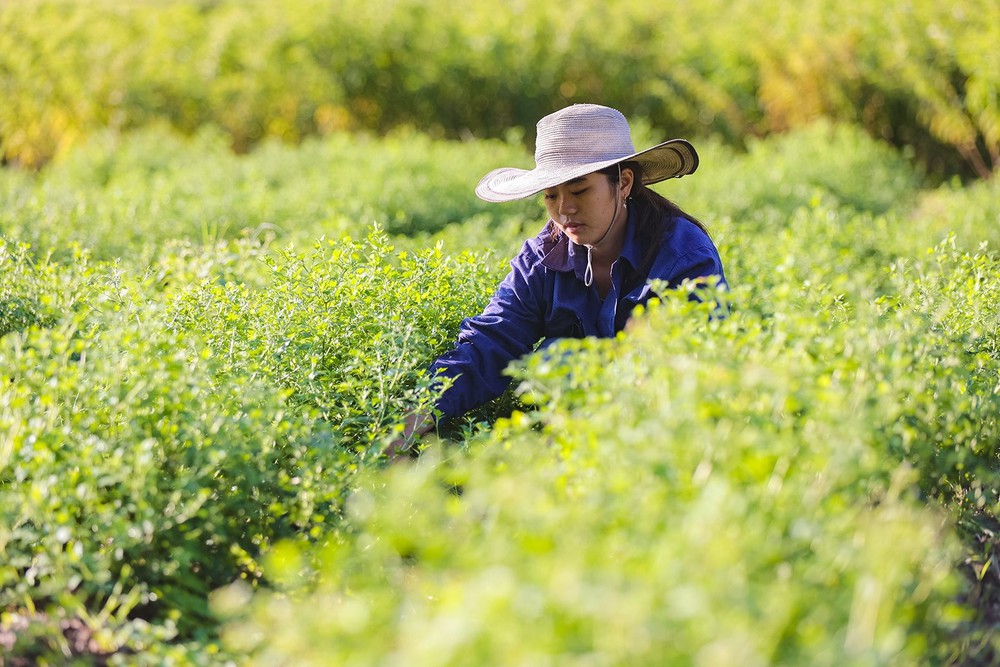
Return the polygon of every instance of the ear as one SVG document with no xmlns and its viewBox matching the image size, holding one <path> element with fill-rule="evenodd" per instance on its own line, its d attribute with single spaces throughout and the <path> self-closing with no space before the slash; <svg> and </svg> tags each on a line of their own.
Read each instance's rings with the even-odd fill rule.
<svg viewBox="0 0 1000 667">
<path fill-rule="evenodd" d="M 619 187 L 622 193 L 627 197 L 630 195 L 632 187 L 634 183 L 634 171 L 630 168 L 623 168 L 621 172 L 621 177 Z"/>
</svg>

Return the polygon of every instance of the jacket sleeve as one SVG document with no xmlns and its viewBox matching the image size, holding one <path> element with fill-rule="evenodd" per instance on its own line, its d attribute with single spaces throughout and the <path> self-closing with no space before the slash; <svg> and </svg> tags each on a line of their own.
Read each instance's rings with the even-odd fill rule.
<svg viewBox="0 0 1000 667">
<path fill-rule="evenodd" d="M 727 284 L 721 259 L 715 246 L 706 233 L 682 217 L 677 222 L 671 243 L 667 245 L 650 272 L 649 279 L 660 279 L 666 281 L 670 287 L 677 287 L 686 279 L 692 279 L 718 276 L 721 287 Z"/>
<path fill-rule="evenodd" d="M 511 269 L 496 291 L 487 307 L 480 315 L 463 320 L 455 347 L 437 359 L 431 366 L 431 373 L 439 377 L 451 378 L 453 382 L 440 398 L 437 407 L 445 417 L 455 417 L 475 408 L 500 395 L 510 383 L 510 378 L 502 373 L 510 362 L 530 352 L 543 334 L 545 271 L 536 255 L 526 243 L 523 249 L 511 262 Z"/>
<path fill-rule="evenodd" d="M 726 284 L 725 277 L 720 257 L 714 246 L 706 245 L 691 250 L 679 258 L 663 278 L 669 283 L 670 287 L 677 287 L 686 279 L 693 279 L 717 276 L 720 280 L 720 286 Z M 651 275 L 651 279 L 661 277 Z"/>
</svg>

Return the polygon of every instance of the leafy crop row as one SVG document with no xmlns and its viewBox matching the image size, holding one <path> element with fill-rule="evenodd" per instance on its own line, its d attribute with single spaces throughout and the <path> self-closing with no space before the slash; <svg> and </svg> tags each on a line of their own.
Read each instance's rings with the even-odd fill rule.
<svg viewBox="0 0 1000 667">
<path fill-rule="evenodd" d="M 4 566 L 0 570 L 0 602 L 9 614 L 35 619 L 31 632 L 10 648 L 10 655 L 42 656 L 46 645 L 59 656 L 60 623 L 81 618 L 95 631 L 98 647 L 138 650 L 179 633 L 186 638 L 198 634 L 210 617 L 206 601 L 210 590 L 239 578 L 255 583 L 262 576 L 257 556 L 277 539 L 308 539 L 338 512 L 342 481 L 348 471 L 334 432 L 287 409 L 282 393 L 242 375 L 220 379 L 212 370 L 219 363 L 192 335 L 172 333 L 153 302 L 136 302 L 140 286 L 119 275 L 110 288 L 110 277 L 99 270 L 91 278 L 109 278 L 108 292 L 92 292 L 88 315 L 64 316 L 50 328 L 29 327 L 20 335 L 6 336 L 0 349 L 0 367 L 6 382 L 0 400 Z M 120 297 L 116 307 L 101 308 L 100 300 L 113 290 Z"/>
<path fill-rule="evenodd" d="M 300 409 L 335 425 L 344 441 L 365 456 L 410 409 L 428 405 L 430 380 L 425 371 L 428 362 L 451 347 L 460 320 L 483 307 L 500 274 L 488 254 L 445 257 L 439 247 L 412 252 L 395 251 L 383 233 L 374 232 L 364 244 L 345 239 L 318 245 L 311 254 L 284 253 L 266 260 L 271 271 L 266 288 L 252 288 L 244 284 L 207 282 L 189 291 L 175 304 L 171 328 L 200 335 L 224 362 L 217 372 L 222 376 L 247 375 L 265 378 L 271 385 L 289 390 L 289 397 Z"/>
<path fill-rule="evenodd" d="M 995 482 L 1000 438 L 1000 368 L 996 256 L 958 251 L 948 240 L 913 262 L 879 266 L 876 256 L 843 252 L 834 237 L 856 238 L 867 218 L 818 208 L 795 217 L 786 237 L 748 239 L 726 250 L 759 271 L 725 296 L 733 312 L 720 320 L 679 293 L 649 309 L 623 337 L 609 341 L 568 341 L 520 363 L 514 375 L 531 410 L 517 413 L 460 449 L 445 441 L 433 444 L 417 466 L 361 477 L 348 503 L 345 533 L 315 552 L 281 549 L 268 561 L 285 588 L 256 596 L 248 614 L 240 586 L 220 596 L 219 609 L 235 615 L 226 636 L 230 646 L 252 654 L 254 664 L 347 662 L 427 665 L 543 661 L 604 664 L 934 664 L 977 659 L 992 637 L 959 602 L 963 581 L 953 569 L 961 557 L 948 507 L 955 517 L 994 516 L 1000 504 Z M 778 249 L 788 253 L 780 270 L 764 273 Z M 794 262 L 805 253 L 793 240 L 809 238 L 809 261 Z"/>
<path fill-rule="evenodd" d="M 115 663 L 390 664 L 594 663 L 599 664 L 989 664 L 1000 648 L 990 615 L 996 590 L 1000 384 L 1000 262 L 993 253 L 995 183 L 925 190 L 911 162 L 853 129 L 820 125 L 734 151 L 717 142 L 704 143 L 702 170 L 661 190 L 707 222 L 727 264 L 729 317 L 715 318 L 680 291 L 651 306 L 616 340 L 563 341 L 513 368 L 519 398 L 488 406 L 475 425 L 427 437 L 418 462 L 388 467 L 374 454 L 397 430 L 407 408 L 434 400 L 423 369 L 451 341 L 461 318 L 480 310 L 536 203 L 479 210 L 470 186 L 501 149 L 516 161 L 530 158 L 515 146 L 493 142 L 452 143 L 401 135 L 386 140 L 333 138 L 233 157 L 208 133 L 188 143 L 156 130 L 92 145 L 34 175 L 0 173 L 0 325 L 0 545 L 0 647 L 13 658 L 59 665 L 77 654 L 64 629 L 81 625 L 91 633 L 90 656 Z M 313 209 L 325 167 L 357 145 L 371 152 L 354 182 L 383 165 L 417 184 L 387 206 L 378 187 L 357 188 L 349 205 L 332 196 Z M 429 211 L 411 237 L 371 229 L 411 206 Z M 260 226 L 262 209 L 275 228 L 302 227 L 274 242 L 242 231 Z M 236 212 L 225 234 L 199 236 L 199 226 L 231 207 Z M 375 218 L 329 221 L 336 207 L 351 205 Z M 453 211 L 457 221 L 438 231 L 432 210 Z M 86 234 L 104 218 L 115 221 L 95 237 Z M 433 166 L 434 184 L 418 181 Z"/>
<path fill-rule="evenodd" d="M 527 233 L 538 209 L 534 201 L 489 206 L 469 195 L 478 177 L 499 163 L 528 166 L 532 158 L 520 145 L 492 141 L 444 142 L 406 132 L 387 138 L 336 136 L 309 141 L 297 147 L 268 142 L 246 156 L 232 156 L 219 135 L 208 131 L 186 140 L 159 127 L 120 137 L 98 135 L 33 178 L 17 170 L 0 170 L 0 231 L 58 259 L 70 259 L 81 245 L 94 260 L 125 258 L 140 265 L 181 251 L 167 248 L 179 241 L 199 246 L 240 239 L 309 246 L 318 237 L 363 239 L 376 224 L 390 235 L 411 237 L 406 247 L 443 241 L 453 251 L 493 246 L 508 255 L 518 248 L 517 234 Z M 902 235 L 878 241 L 888 250 L 914 252 L 954 231 L 964 245 L 973 247 L 983 240 L 1000 241 L 986 220 L 997 185 L 989 180 L 963 190 L 949 186 L 937 191 L 920 191 L 924 181 L 909 159 L 850 127 L 821 123 L 766 141 L 752 141 L 742 153 L 713 140 L 698 142 L 703 171 L 660 188 L 694 212 L 707 211 L 715 219 L 726 217 L 756 231 L 780 223 L 796 208 L 807 203 L 877 215 L 921 208 Z M 634 132 L 636 145 L 649 145 L 664 138 L 662 131 L 638 122 Z"/>
<path fill-rule="evenodd" d="M 499 142 L 483 142 L 477 151 L 407 132 L 380 141 L 368 136 L 337 135 L 295 147 L 269 142 L 242 159 L 231 154 L 219 134 L 207 131 L 185 140 L 163 128 L 150 128 L 122 139 L 112 134 L 98 135 L 32 180 L 15 170 L 0 170 L 0 228 L 7 234 L 63 257 L 72 255 L 74 244 L 85 246 L 96 259 L 127 257 L 139 263 L 154 259 L 169 240 L 185 239 L 200 244 L 248 237 L 309 244 L 322 235 L 335 238 L 346 233 L 363 238 L 375 223 L 390 233 L 427 237 L 474 217 L 480 228 L 498 228 L 518 210 L 528 214 L 528 206 L 501 211 L 469 198 L 471 174 L 493 168 L 496 159 L 524 162 L 523 148 Z"/>
</svg>

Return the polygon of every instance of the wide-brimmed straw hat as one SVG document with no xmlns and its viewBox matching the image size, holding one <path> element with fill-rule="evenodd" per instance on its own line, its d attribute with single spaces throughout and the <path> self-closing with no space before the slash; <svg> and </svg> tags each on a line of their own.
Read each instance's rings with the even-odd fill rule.
<svg viewBox="0 0 1000 667">
<path fill-rule="evenodd" d="M 621 112 L 608 107 L 592 104 L 575 104 L 544 117 L 537 124 L 535 169 L 502 168 L 494 170 L 482 178 L 476 189 L 477 196 L 488 202 L 504 202 L 525 198 L 546 189 L 624 161 L 636 161 L 642 166 L 643 180 L 646 185 L 695 172 L 699 162 L 697 153 L 690 143 L 682 139 L 672 139 L 640 152 L 635 151 L 627 121 Z"/>
</svg>

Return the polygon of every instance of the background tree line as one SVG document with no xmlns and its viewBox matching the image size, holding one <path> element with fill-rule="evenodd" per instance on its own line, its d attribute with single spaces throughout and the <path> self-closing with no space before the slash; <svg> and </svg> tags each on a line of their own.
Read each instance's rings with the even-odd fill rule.
<svg viewBox="0 0 1000 667">
<path fill-rule="evenodd" d="M 0 146 L 5 164 L 39 167 L 100 127 L 129 129 L 160 122 L 189 133 L 208 123 L 222 128 L 235 150 L 245 151 L 267 136 L 295 142 L 307 136 L 347 130 L 385 131 L 407 125 L 442 137 L 500 137 L 515 129 L 530 144 L 535 120 L 555 108 L 577 101 L 600 101 L 680 136 L 716 135 L 733 144 L 802 126 L 821 118 L 860 125 L 873 136 L 907 149 L 932 177 L 989 177 L 1000 159 L 1000 7 L 991 0 L 894 0 L 876 5 L 859 0 L 822 0 L 804 5 L 778 0 L 709 0 L 701 3 L 579 2 L 570 7 L 515 1 L 498 5 L 462 0 L 291 0 L 279 4 L 225 0 L 78 3 L 49 0 L 0 6 Z"/>
</svg>

